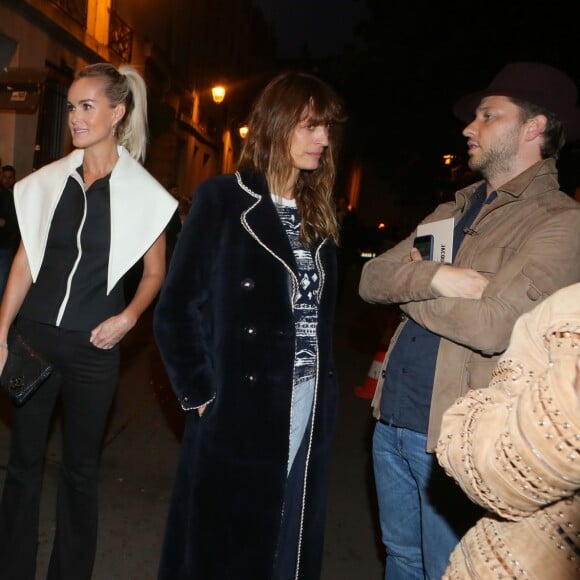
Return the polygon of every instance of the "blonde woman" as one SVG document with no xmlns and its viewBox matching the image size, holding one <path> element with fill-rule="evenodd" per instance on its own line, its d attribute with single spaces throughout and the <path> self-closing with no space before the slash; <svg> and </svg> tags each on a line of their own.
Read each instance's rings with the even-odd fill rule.
<svg viewBox="0 0 580 580">
<path fill-rule="evenodd" d="M 23 406 L 12 408 L 12 444 L 0 510 L 0 567 L 2 578 L 34 580 L 38 537 L 38 520 L 44 456 L 49 425 L 58 396 L 63 398 L 63 437 L 54 544 L 48 572 L 49 579 L 70 580 L 90 580 L 94 560 L 98 520 L 97 499 L 98 461 L 104 428 L 118 380 L 119 344 L 157 294 L 165 275 L 165 251 L 164 228 L 177 207 L 176 201 L 138 162 L 144 158 L 147 138 L 145 82 L 134 69 L 101 63 L 86 67 L 78 73 L 68 92 L 68 119 L 75 151 L 15 184 L 15 203 L 22 239 L 12 267 L 0 311 L 0 370 L 6 362 L 8 329 L 14 322 L 31 345 L 53 363 L 56 371 Z M 126 305 L 123 290 L 123 276 L 142 257 L 144 271 L 133 299 Z"/>
</svg>

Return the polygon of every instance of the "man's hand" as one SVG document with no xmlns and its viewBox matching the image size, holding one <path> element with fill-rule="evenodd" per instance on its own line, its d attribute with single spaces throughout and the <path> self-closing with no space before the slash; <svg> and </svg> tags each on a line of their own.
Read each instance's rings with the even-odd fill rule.
<svg viewBox="0 0 580 580">
<path fill-rule="evenodd" d="M 418 261 L 422 261 L 423 259 L 421 255 L 421 254 L 417 248 L 413 247 L 410 251 L 409 255 L 404 257 L 403 259 L 403 263 L 408 263 Z"/>
<path fill-rule="evenodd" d="M 450 265 L 442 265 L 438 270 L 433 278 L 431 285 L 432 289 L 444 297 L 453 298 L 481 299 L 484 290 L 488 284 L 488 280 L 483 276 L 474 270 L 467 268 L 463 268 Z"/>
<path fill-rule="evenodd" d="M 480 299 L 488 282 L 486 278 L 474 270 L 466 268 L 462 268 L 449 265 L 442 265 L 438 270 L 431 283 L 431 287 L 443 297 L 456 298 Z M 422 261 L 423 259 L 418 249 L 413 247 L 410 251 L 409 255 L 403 258 L 403 263 Z"/>
</svg>

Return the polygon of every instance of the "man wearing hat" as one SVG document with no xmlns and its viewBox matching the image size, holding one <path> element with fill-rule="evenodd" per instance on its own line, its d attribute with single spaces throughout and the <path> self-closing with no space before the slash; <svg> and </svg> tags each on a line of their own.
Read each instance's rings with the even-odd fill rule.
<svg viewBox="0 0 580 580">
<path fill-rule="evenodd" d="M 441 579 L 454 545 L 480 514 L 452 480 L 445 476 L 434 455 L 443 412 L 469 389 L 486 387 L 499 355 L 506 349 L 515 320 L 561 287 L 580 281 L 580 204 L 559 190 L 556 158 L 565 141 L 580 138 L 580 114 L 575 83 L 559 70 L 541 63 L 521 62 L 506 65 L 485 90 L 463 97 L 455 106 L 454 113 L 468 124 L 465 128 L 470 167 L 484 178 L 456 193 L 454 201 L 439 205 L 422 224 L 453 218 L 453 258 L 450 264 L 424 259 L 413 245 L 416 231 L 393 248 L 364 264 L 360 284 L 360 296 L 370 303 L 399 304 L 403 315 L 389 347 L 372 405 L 376 423 L 373 439 L 373 460 L 382 534 L 387 553 L 385 577 L 389 580 Z"/>
</svg>

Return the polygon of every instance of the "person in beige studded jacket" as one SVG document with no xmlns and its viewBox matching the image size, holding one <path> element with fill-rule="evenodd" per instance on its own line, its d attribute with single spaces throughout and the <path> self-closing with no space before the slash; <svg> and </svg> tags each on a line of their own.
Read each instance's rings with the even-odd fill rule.
<svg viewBox="0 0 580 580">
<path fill-rule="evenodd" d="M 472 390 L 458 400 L 444 413 L 440 438 L 436 450 L 439 462 L 473 501 L 489 510 L 465 535 L 452 553 L 444 578 L 449 580 L 475 578 L 512 578 L 573 580 L 580 578 L 580 284 L 573 284 L 556 292 L 532 310 L 519 318 L 514 327 L 509 347 L 499 361 L 487 389 Z"/>
</svg>

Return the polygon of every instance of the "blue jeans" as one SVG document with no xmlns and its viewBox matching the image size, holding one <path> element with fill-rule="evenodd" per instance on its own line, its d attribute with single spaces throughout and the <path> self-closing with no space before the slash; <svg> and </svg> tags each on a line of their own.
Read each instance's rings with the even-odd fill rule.
<svg viewBox="0 0 580 580">
<path fill-rule="evenodd" d="M 314 396 L 315 379 L 313 378 L 293 386 L 293 393 L 291 407 L 290 430 L 289 461 L 288 462 L 287 473 L 289 474 L 299 447 L 304 437 L 311 415 Z"/>
<path fill-rule="evenodd" d="M 437 462 L 435 455 L 426 452 L 426 435 L 408 429 L 389 426 L 377 421 L 373 438 L 373 461 L 382 537 L 387 553 L 385 576 L 389 580 L 440 580 L 447 566 L 450 554 L 462 535 L 475 521 L 482 511 L 469 501 L 455 482 L 447 476 Z"/>
</svg>

